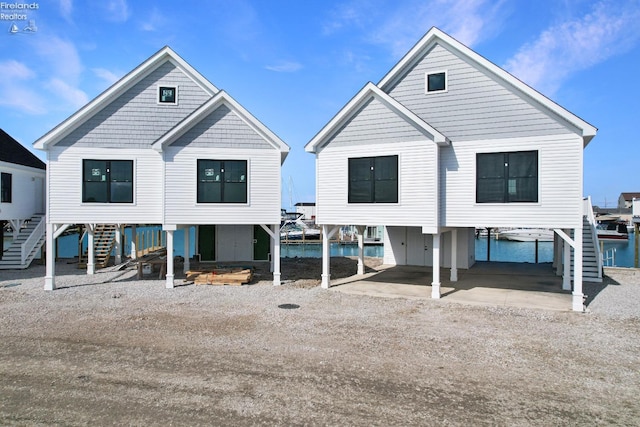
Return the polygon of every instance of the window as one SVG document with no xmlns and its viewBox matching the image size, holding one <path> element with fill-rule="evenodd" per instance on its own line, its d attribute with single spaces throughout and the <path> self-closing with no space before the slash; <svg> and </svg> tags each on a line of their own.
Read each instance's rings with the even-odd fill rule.
<svg viewBox="0 0 640 427">
<path fill-rule="evenodd" d="M 177 87 L 159 86 L 158 89 L 158 102 L 162 104 L 177 104 Z"/>
<path fill-rule="evenodd" d="M 447 75 L 446 71 L 440 71 L 442 72 L 427 73 L 426 78 L 426 93 L 437 92 L 442 92 L 447 91 Z"/>
<path fill-rule="evenodd" d="M 477 153 L 477 176 L 476 203 L 538 202 L 538 151 L 527 151 L 525 152 L 485 153 Z"/>
<path fill-rule="evenodd" d="M 0 202 L 7 203 L 12 203 L 12 174 L 2 172 L 0 179 Z"/>
<path fill-rule="evenodd" d="M 199 159 L 197 162 L 197 203 L 247 203 L 247 160 L 207 160 Z"/>
<path fill-rule="evenodd" d="M 392 156 L 357 158 L 350 158 L 348 168 L 349 181 L 348 198 L 349 203 L 398 203 L 398 155 Z"/>
<path fill-rule="evenodd" d="M 83 160 L 83 188 L 82 201 L 89 203 L 133 203 L 133 160 Z"/>
</svg>

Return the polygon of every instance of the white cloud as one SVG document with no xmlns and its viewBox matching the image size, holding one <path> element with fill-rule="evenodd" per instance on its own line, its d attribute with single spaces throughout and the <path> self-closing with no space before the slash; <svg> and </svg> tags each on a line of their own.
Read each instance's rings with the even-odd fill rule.
<svg viewBox="0 0 640 427">
<path fill-rule="evenodd" d="M 60 0 L 60 12 L 63 17 L 68 21 L 72 20 L 71 19 L 71 15 L 73 8 L 73 0 Z"/>
<path fill-rule="evenodd" d="M 113 22 L 125 22 L 129 19 L 130 15 L 130 10 L 128 4 L 126 0 L 108 0 L 104 6 L 106 10 L 106 19 Z"/>
<path fill-rule="evenodd" d="M 55 36 L 50 36 L 46 38 L 34 38 L 36 53 L 43 61 L 48 73 L 70 80 L 77 81 L 83 69 L 80 57 L 74 44 Z"/>
<path fill-rule="evenodd" d="M 110 85 L 116 82 L 120 77 L 114 73 L 106 69 L 102 68 L 93 68 L 92 70 L 95 75 L 103 80 L 109 85 Z"/>
<path fill-rule="evenodd" d="M 637 23 L 640 19 L 640 9 L 635 1 L 623 3 L 617 2 L 601 1 L 594 6 L 591 12 L 582 17 L 553 26 L 542 32 L 534 42 L 525 45 L 504 65 L 507 70 L 528 84 L 548 95 L 553 95 L 565 80 L 572 74 L 602 62 L 613 56 L 626 52 L 640 41 L 640 27 Z"/>
<path fill-rule="evenodd" d="M 22 63 L 14 60 L 10 60 L 0 63 L 0 75 L 4 77 L 0 81 L 0 91 L 3 95 L 0 99 L 0 106 L 8 107 L 23 112 L 31 114 L 41 114 L 45 112 L 43 105 L 43 100 L 34 87 L 35 72 Z"/>
<path fill-rule="evenodd" d="M 266 69 L 277 72 L 295 72 L 303 68 L 303 67 L 300 63 L 288 61 L 284 61 L 279 63 L 275 65 L 269 65 L 265 66 Z"/>
<path fill-rule="evenodd" d="M 504 19 L 504 8 L 505 0 L 412 0 L 405 2 L 390 2 L 384 6 L 364 0 L 355 0 L 341 6 L 332 12 L 330 21 L 323 25 L 323 34 L 328 35 L 354 27 L 366 31 L 371 28 L 367 41 L 374 44 L 387 46 L 397 58 L 406 53 L 431 27 L 436 26 L 468 46 L 472 46 L 483 40 L 491 37 L 499 31 Z M 385 9 L 385 14 L 379 11 Z"/>
<path fill-rule="evenodd" d="M 89 100 L 87 95 L 81 90 L 70 85 L 61 79 L 53 78 L 45 85 L 49 90 L 57 95 L 58 99 L 64 99 L 73 107 L 77 109 L 86 104 Z"/>
<path fill-rule="evenodd" d="M 141 23 L 141 28 L 143 31 L 147 31 L 151 32 L 158 31 L 167 21 L 164 15 L 155 7 L 154 7 L 149 16 L 146 20 Z"/>
</svg>

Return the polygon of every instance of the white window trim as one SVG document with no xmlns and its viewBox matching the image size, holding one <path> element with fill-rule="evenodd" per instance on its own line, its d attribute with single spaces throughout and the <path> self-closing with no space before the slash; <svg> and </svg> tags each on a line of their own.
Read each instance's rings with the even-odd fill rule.
<svg viewBox="0 0 640 427">
<path fill-rule="evenodd" d="M 193 193 L 194 206 L 210 207 L 225 206 L 251 206 L 251 195 L 250 191 L 251 187 L 251 158 L 245 158 L 222 156 L 215 156 L 215 158 L 208 156 L 197 156 L 195 160 L 195 166 L 193 169 L 193 178 L 192 182 L 196 182 L 195 190 Z M 197 165 L 199 160 L 229 161 L 247 161 L 247 175 L 246 179 L 247 187 L 247 202 L 229 203 L 223 202 L 219 203 L 201 202 L 197 202 L 197 191 L 198 169 Z"/>
<path fill-rule="evenodd" d="M 92 156 L 90 157 L 84 157 L 80 158 L 80 165 L 81 175 L 79 191 L 81 201 L 80 206 L 107 206 L 111 207 L 120 206 L 137 206 L 137 158 L 115 158 L 112 156 Z M 82 189 L 83 187 L 83 170 L 84 160 L 116 161 L 123 160 L 131 160 L 133 163 L 133 198 L 131 203 L 112 203 L 90 202 L 86 202 L 82 201 L 83 195 Z"/>
<path fill-rule="evenodd" d="M 158 84 L 156 87 L 156 104 L 159 105 L 168 105 L 173 106 L 178 105 L 179 97 L 179 87 L 178 85 L 166 84 Z M 172 103 L 168 102 L 160 102 L 160 91 L 161 87 L 168 88 L 175 88 L 175 102 Z"/>
<path fill-rule="evenodd" d="M 424 78 L 425 86 L 425 94 L 429 95 L 434 94 L 444 93 L 448 92 L 449 86 L 448 82 L 448 78 L 449 74 L 447 69 L 444 69 L 440 70 L 436 70 L 425 72 L 425 80 Z M 445 75 L 445 90 L 429 91 L 428 88 L 428 79 L 429 75 L 437 74 L 441 74 L 439 73 L 444 73 Z"/>
</svg>

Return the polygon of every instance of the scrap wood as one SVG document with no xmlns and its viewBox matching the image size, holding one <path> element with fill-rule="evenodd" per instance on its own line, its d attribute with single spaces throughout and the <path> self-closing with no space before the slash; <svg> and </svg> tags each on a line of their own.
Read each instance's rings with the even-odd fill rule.
<svg viewBox="0 0 640 427">
<path fill-rule="evenodd" d="M 253 276 L 252 269 L 232 269 L 226 268 L 224 269 L 215 269 L 211 271 L 187 271 L 186 276 L 187 281 L 193 282 L 197 285 L 200 284 L 223 285 L 240 285 L 250 282 Z"/>
</svg>

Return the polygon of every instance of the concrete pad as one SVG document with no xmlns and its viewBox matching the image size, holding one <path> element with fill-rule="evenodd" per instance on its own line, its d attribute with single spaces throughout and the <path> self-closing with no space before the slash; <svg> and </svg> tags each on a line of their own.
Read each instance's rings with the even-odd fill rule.
<svg viewBox="0 0 640 427">
<path fill-rule="evenodd" d="M 459 281 L 455 282 L 443 280 L 441 284 L 441 301 L 474 305 L 515 307 L 564 311 L 570 311 L 572 307 L 572 298 L 570 292 L 562 290 L 562 279 L 554 274 L 550 265 L 540 264 L 491 263 L 480 263 L 468 270 L 458 270 Z M 380 266 L 377 271 L 333 281 L 330 290 L 352 294 L 392 298 L 423 299 L 431 299 L 431 289 L 432 271 L 430 267 L 405 266 Z M 441 269 L 441 277 L 449 277 L 447 269 Z"/>
</svg>

